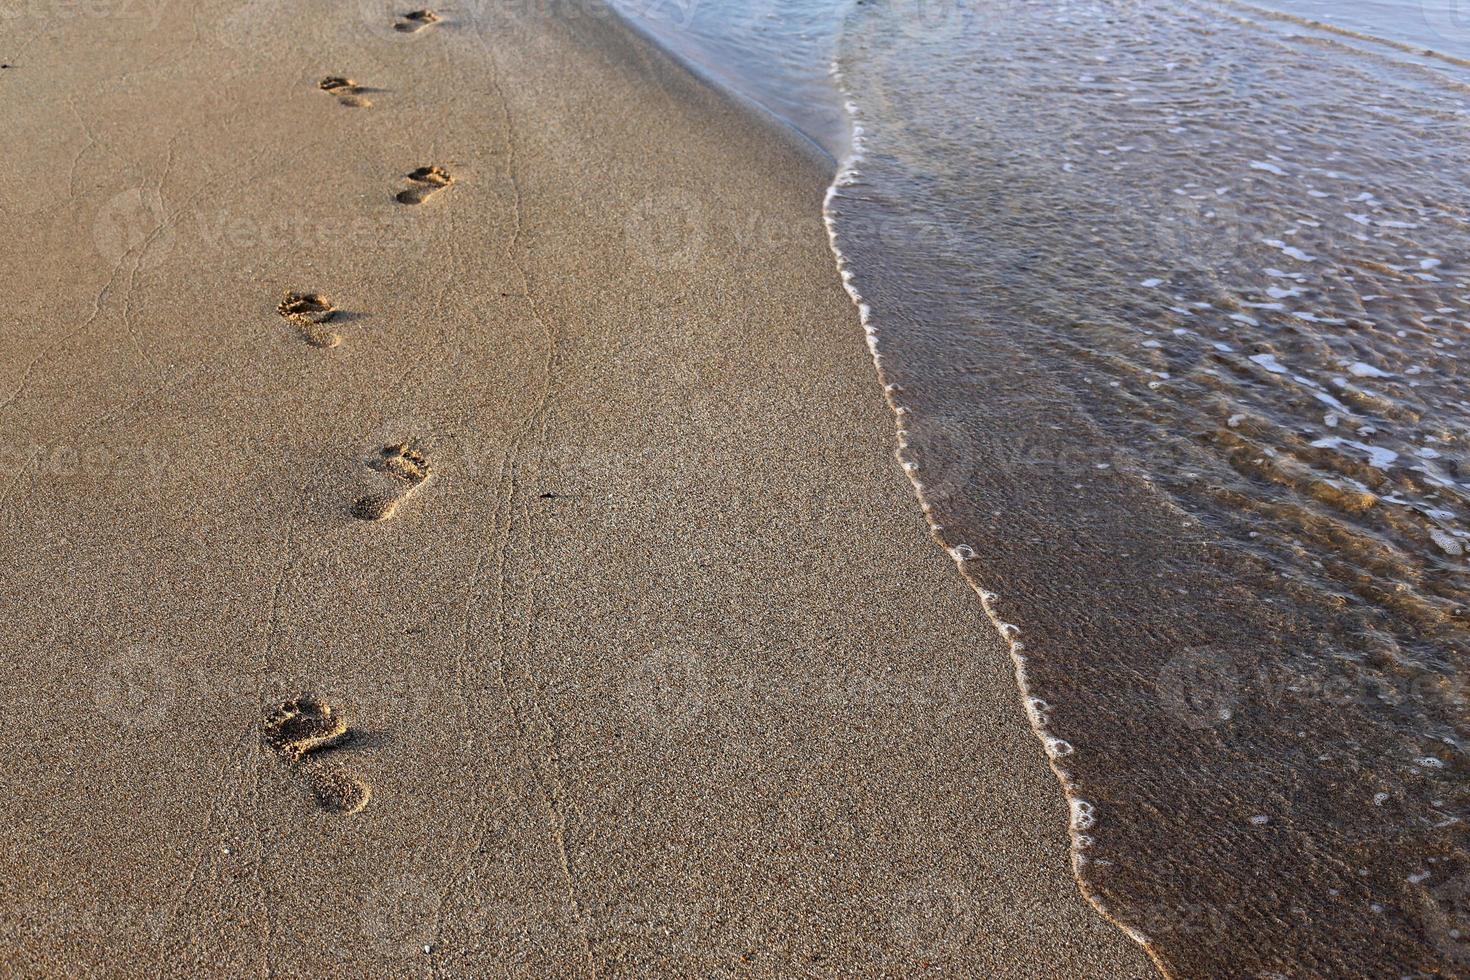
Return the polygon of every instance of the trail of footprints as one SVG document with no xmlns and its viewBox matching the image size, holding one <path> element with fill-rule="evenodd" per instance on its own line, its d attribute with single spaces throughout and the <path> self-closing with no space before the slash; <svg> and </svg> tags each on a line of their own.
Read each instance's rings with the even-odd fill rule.
<svg viewBox="0 0 1470 980">
<path fill-rule="evenodd" d="M 338 709 L 312 695 L 303 695 L 277 704 L 264 715 L 260 725 L 263 742 L 300 777 L 321 809 L 336 814 L 356 814 L 365 808 L 372 798 L 372 786 L 345 768 L 321 761 L 322 755 L 346 744 L 355 734 Z M 386 445 L 365 464 L 388 480 L 388 488 L 359 497 L 351 506 L 351 514 L 361 520 L 376 522 L 390 520 L 429 478 L 432 470 L 425 456 L 410 442 Z M 277 306 L 278 315 L 295 327 L 303 340 L 316 348 L 336 348 L 343 339 L 334 327 L 342 312 L 325 295 L 312 292 L 287 292 Z M 453 183 L 454 178 L 442 167 L 431 165 L 417 168 L 405 176 L 410 185 L 396 194 L 394 199 L 404 205 L 419 205 Z M 343 75 L 322 77 L 317 87 L 349 108 L 369 108 L 373 103 L 366 95 L 372 90 Z M 397 32 L 415 35 L 441 19 L 431 10 L 423 9 L 401 14 L 392 25 Z"/>
</svg>

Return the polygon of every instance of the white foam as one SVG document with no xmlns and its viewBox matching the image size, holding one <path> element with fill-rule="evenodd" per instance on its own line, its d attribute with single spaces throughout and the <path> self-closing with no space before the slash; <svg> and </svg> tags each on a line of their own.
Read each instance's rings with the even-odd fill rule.
<svg viewBox="0 0 1470 980">
<path fill-rule="evenodd" d="M 1096 823 L 1095 808 L 1091 802 L 1081 799 L 1074 799 L 1070 801 L 1071 829 L 1075 831 L 1087 831 L 1094 827 Z"/>
<path fill-rule="evenodd" d="M 1345 446 L 1355 449 L 1367 455 L 1369 464 L 1379 469 L 1386 469 L 1398 459 L 1399 455 L 1396 451 L 1359 442 L 1348 440 L 1334 436 L 1312 441 L 1311 446 L 1318 448 L 1340 449 Z"/>
<path fill-rule="evenodd" d="M 1045 751 L 1050 759 L 1055 760 L 1073 754 L 1074 748 L 1068 741 L 1052 736 L 1048 736 L 1043 739 Z"/>
<path fill-rule="evenodd" d="M 1276 239 L 1263 239 L 1263 243 L 1280 251 L 1290 257 L 1303 262 L 1313 262 L 1317 259 L 1297 247 L 1288 245 L 1283 241 Z"/>
<path fill-rule="evenodd" d="M 1452 556 L 1459 557 L 1464 553 L 1464 545 L 1449 533 L 1437 528 L 1433 528 L 1429 532 L 1431 539 L 1442 551 Z"/>
<path fill-rule="evenodd" d="M 1035 695 L 1028 673 L 1024 644 L 1018 639 L 1019 627 L 1001 619 L 995 607 L 999 596 L 975 583 L 967 566 L 965 576 L 979 597 L 986 614 L 1007 645 L 1019 690 L 1023 698 L 1032 730 L 1047 752 L 1051 767 L 1069 800 L 1072 862 L 1075 870 L 1085 862 L 1084 850 L 1093 842 L 1084 832 L 1095 824 L 1094 805 L 1080 798 L 1072 776 L 1058 765 L 1056 759 L 1073 751 L 1072 745 L 1049 730 L 1051 706 Z M 834 61 L 831 72 L 845 103 L 854 135 L 851 149 L 824 197 L 823 218 L 839 272 L 847 273 L 850 265 L 839 244 L 833 204 L 841 188 L 853 182 L 865 150 L 860 112 L 849 95 L 840 64 Z M 842 283 L 858 311 L 878 377 L 897 419 L 896 430 L 902 430 L 907 410 L 895 403 L 893 396 L 898 387 L 888 384 L 876 330 L 869 331 L 875 312 L 863 298 L 853 275 L 843 274 Z M 942 541 L 943 529 L 933 517 L 933 508 L 919 479 L 905 467 L 932 532 Z M 1146 936 L 1124 924 L 1123 929 L 1138 942 L 1146 942 Z M 954 544 L 950 552 L 958 560 L 968 546 Z M 1088 897 L 1102 911 L 1104 903 L 1091 893 Z"/>
</svg>

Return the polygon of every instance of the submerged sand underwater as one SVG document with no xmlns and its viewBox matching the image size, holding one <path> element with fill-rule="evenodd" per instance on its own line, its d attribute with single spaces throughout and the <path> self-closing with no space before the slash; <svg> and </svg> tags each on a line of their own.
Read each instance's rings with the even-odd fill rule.
<svg viewBox="0 0 1470 980">
<path fill-rule="evenodd" d="M 859 151 L 835 187 L 828 214 L 898 421 L 901 455 L 940 537 L 1011 642 L 1032 721 L 1072 802 L 1073 849 L 1083 889 L 1173 976 L 1452 976 L 1470 964 L 1466 656 L 1470 627 L 1466 465 L 1470 423 L 1462 366 L 1469 309 L 1470 77 L 1456 61 L 1312 29 L 1231 3 L 1022 1 L 976 5 L 918 31 L 895 29 L 893 9 L 860 4 L 843 33 L 840 81 L 862 128 Z"/>
</svg>

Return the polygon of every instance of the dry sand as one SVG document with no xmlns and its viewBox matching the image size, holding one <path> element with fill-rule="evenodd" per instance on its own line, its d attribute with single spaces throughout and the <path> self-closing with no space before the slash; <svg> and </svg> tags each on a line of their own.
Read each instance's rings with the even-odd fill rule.
<svg viewBox="0 0 1470 980">
<path fill-rule="evenodd" d="M 1069 874 L 1064 803 L 1020 708 L 1007 656 L 951 562 L 933 544 L 892 453 L 893 428 L 819 220 L 825 164 L 669 66 L 593 6 L 464 5 L 405 32 L 378 2 L 202 4 L 190 9 L 106 1 L 87 7 L 40 6 L 14 18 L 0 48 L 0 192 L 6 217 L 0 475 L 6 764 L 0 772 L 0 909 L 5 975 L 503 976 L 1145 976 L 1145 956 L 1082 901 Z M 288 319 L 276 309 L 291 291 L 323 297 Z M 332 708 L 306 702 L 260 726 L 281 702 L 309 692 Z M 453 180 L 407 178 L 432 164 Z"/>
</svg>

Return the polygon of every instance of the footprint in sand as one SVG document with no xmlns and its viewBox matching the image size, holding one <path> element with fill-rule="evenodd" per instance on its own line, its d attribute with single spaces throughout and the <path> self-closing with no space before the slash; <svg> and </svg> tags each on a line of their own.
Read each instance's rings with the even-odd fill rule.
<svg viewBox="0 0 1470 980">
<path fill-rule="evenodd" d="M 366 462 L 369 467 L 390 477 L 396 485 L 393 489 L 382 493 L 366 495 L 357 499 L 352 506 L 353 515 L 362 520 L 383 521 L 392 518 L 401 504 L 415 493 L 431 474 L 431 468 L 426 458 L 407 442 L 382 447 L 378 456 Z"/>
<path fill-rule="evenodd" d="M 320 89 L 336 97 L 341 105 L 352 107 L 371 107 L 373 102 L 364 95 L 370 90 L 349 78 L 334 76 L 329 76 L 322 79 L 318 84 Z"/>
<path fill-rule="evenodd" d="M 349 727 L 336 709 L 314 697 L 304 695 L 281 703 L 266 716 L 262 723 L 262 733 L 267 743 L 282 757 L 292 762 L 299 762 L 312 752 L 341 743 L 348 737 Z"/>
<path fill-rule="evenodd" d="M 328 812 L 350 814 L 359 812 L 366 807 L 371 798 L 371 787 L 361 779 L 337 767 L 312 770 L 308 777 L 309 786 L 319 806 Z"/>
<path fill-rule="evenodd" d="M 323 295 L 312 293 L 288 292 L 277 308 L 279 315 L 294 324 L 306 341 L 317 347 L 330 348 L 337 346 L 341 341 L 340 335 L 326 326 L 339 312 Z"/>
<path fill-rule="evenodd" d="M 416 33 L 439 21 L 439 16 L 430 9 L 420 9 L 401 15 L 394 23 L 394 30 L 404 33 Z"/>
<path fill-rule="evenodd" d="M 406 175 L 406 179 L 413 182 L 413 186 L 399 192 L 395 198 L 400 204 L 415 205 L 423 203 L 439 191 L 453 183 L 454 178 L 444 169 L 438 166 L 423 166 Z"/>
<path fill-rule="evenodd" d="M 330 812 L 351 814 L 361 811 L 371 799 L 371 787 L 361 779 L 339 767 L 314 763 L 309 757 L 314 753 L 344 744 L 352 735 L 352 730 L 334 707 L 314 697 L 304 695 L 281 703 L 267 714 L 261 725 L 264 740 L 280 757 L 295 765 L 305 768 L 306 781 L 319 806 Z"/>
</svg>

